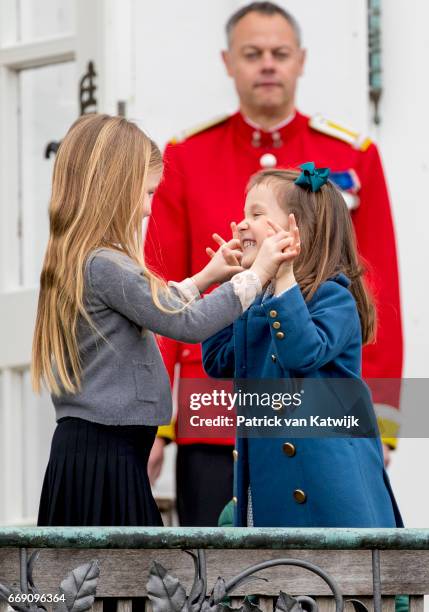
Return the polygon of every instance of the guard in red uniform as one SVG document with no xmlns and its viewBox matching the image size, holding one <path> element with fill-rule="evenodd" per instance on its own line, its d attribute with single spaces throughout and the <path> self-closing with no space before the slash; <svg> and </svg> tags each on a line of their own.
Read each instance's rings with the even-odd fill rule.
<svg viewBox="0 0 429 612">
<path fill-rule="evenodd" d="M 367 281 L 372 289 L 378 308 L 378 329 L 376 343 L 363 348 L 363 377 L 400 379 L 402 366 L 402 341 L 398 276 L 394 233 L 387 189 L 377 148 L 369 139 L 320 116 L 309 118 L 298 112 L 294 104 L 295 85 L 304 61 L 296 23 L 290 15 L 275 5 L 264 2 L 242 8 L 228 21 L 229 50 L 223 54 L 229 74 L 234 78 L 240 101 L 240 112 L 220 119 L 171 142 L 166 148 L 164 179 L 155 195 L 146 244 L 146 261 L 168 280 L 180 280 L 197 272 L 207 261 L 205 247 L 213 245 L 212 234 L 216 232 L 225 237 L 230 235 L 230 222 L 242 220 L 246 184 L 253 173 L 266 167 L 295 168 L 311 159 L 318 166 L 331 168 L 331 178 L 343 192 L 353 220 L 360 253 L 367 268 Z M 182 525 L 214 525 L 223 506 L 232 496 L 232 439 L 184 439 L 178 436 L 177 493 L 179 518 Z M 205 376 L 201 363 L 201 347 L 162 339 L 161 350 L 172 378 L 175 365 L 180 363 L 180 378 L 199 378 Z M 385 443 L 393 448 L 398 397 L 397 391 L 379 397 L 384 417 L 381 428 Z"/>
</svg>

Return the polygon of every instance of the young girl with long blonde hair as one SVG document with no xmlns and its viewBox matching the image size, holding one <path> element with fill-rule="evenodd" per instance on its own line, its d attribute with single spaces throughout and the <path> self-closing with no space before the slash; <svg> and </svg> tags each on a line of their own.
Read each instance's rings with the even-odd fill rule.
<svg viewBox="0 0 429 612">
<path fill-rule="evenodd" d="M 158 148 L 137 126 L 123 118 L 95 114 L 81 117 L 72 126 L 60 145 L 55 164 L 49 213 L 50 234 L 41 276 L 39 302 L 33 343 L 32 378 L 36 392 L 44 385 L 50 390 L 56 411 L 57 423 L 41 496 L 38 525 L 160 525 L 161 518 L 151 493 L 147 472 L 147 459 L 159 424 L 169 424 L 171 416 L 171 397 L 168 377 L 153 333 L 188 342 L 199 343 L 240 316 L 282 262 L 289 258 L 287 232 L 278 232 L 265 243 L 263 251 L 249 272 L 237 265 L 237 241 L 233 240 L 221 247 L 205 268 L 191 279 L 168 286 L 149 270 L 143 259 L 143 218 L 150 214 L 151 196 L 161 178 L 162 158 Z M 224 283 L 203 300 L 200 296 L 211 284 Z"/>
</svg>

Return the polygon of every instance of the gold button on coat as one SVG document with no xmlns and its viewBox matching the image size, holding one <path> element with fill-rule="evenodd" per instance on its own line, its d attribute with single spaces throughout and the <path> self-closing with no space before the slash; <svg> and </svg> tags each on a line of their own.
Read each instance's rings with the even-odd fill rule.
<svg viewBox="0 0 429 612">
<path fill-rule="evenodd" d="M 281 325 L 280 322 L 276 321 L 272 324 L 272 325 L 274 329 L 280 329 Z"/>
<path fill-rule="evenodd" d="M 293 493 L 293 496 L 296 502 L 301 504 L 306 502 L 307 496 L 304 491 L 300 489 L 296 489 Z"/>
<path fill-rule="evenodd" d="M 234 461 L 237 461 L 238 459 L 238 452 L 235 448 L 232 452 Z"/>
<path fill-rule="evenodd" d="M 277 361 L 277 358 L 275 354 L 273 354 L 272 353 L 271 358 L 274 363 Z"/>
<path fill-rule="evenodd" d="M 284 339 L 285 335 L 283 332 L 277 332 L 276 334 L 276 338 L 280 340 Z"/>
<path fill-rule="evenodd" d="M 271 318 L 273 318 L 277 317 L 277 313 L 278 315 L 277 311 L 273 310 L 271 310 L 269 314 Z"/>
<path fill-rule="evenodd" d="M 296 448 L 292 443 L 288 442 L 287 442 L 283 444 L 283 450 L 285 454 L 289 457 L 293 457 L 296 453 Z"/>
<path fill-rule="evenodd" d="M 238 503 L 238 499 L 235 495 L 232 499 L 233 503 L 236 505 Z"/>
</svg>

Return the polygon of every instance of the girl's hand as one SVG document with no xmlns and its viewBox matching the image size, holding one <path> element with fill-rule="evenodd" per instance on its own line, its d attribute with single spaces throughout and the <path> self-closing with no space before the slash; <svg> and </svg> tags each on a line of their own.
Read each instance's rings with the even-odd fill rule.
<svg viewBox="0 0 429 612">
<path fill-rule="evenodd" d="M 227 243 L 220 235 L 216 233 L 212 235 L 213 239 L 223 248 L 223 254 L 226 262 L 231 265 L 240 265 L 241 263 L 242 254 L 240 238 L 239 233 L 236 222 L 231 222 L 230 224 L 232 235 L 232 239 Z M 229 245 L 233 241 L 233 246 L 236 250 L 240 250 L 240 254 L 238 257 L 234 255 L 233 257 L 231 254 L 231 249 Z M 215 251 L 211 248 L 207 246 L 206 251 L 207 255 L 212 259 L 215 255 Z"/>
<path fill-rule="evenodd" d="M 288 218 L 289 222 L 289 229 L 288 233 L 291 239 L 291 242 L 289 246 L 285 251 L 288 256 L 287 260 L 283 263 L 281 265 L 276 276 L 278 278 L 293 269 L 293 263 L 296 258 L 300 253 L 301 247 L 299 230 L 297 226 L 294 214 L 290 213 Z"/>
<path fill-rule="evenodd" d="M 289 217 L 289 231 L 284 230 L 281 226 L 269 219 L 266 220 L 270 226 L 272 234 L 264 240 L 261 246 L 251 269 L 259 275 L 263 286 L 272 279 L 277 277 L 280 266 L 288 265 L 293 274 L 292 263 L 300 251 L 300 246 L 299 233 L 293 213 Z"/>
<path fill-rule="evenodd" d="M 209 247 L 205 248 L 207 253 L 211 259 L 209 263 L 198 273 L 192 278 L 201 293 L 207 290 L 211 285 L 229 280 L 233 276 L 238 273 L 243 271 L 241 264 L 242 253 L 241 246 L 239 239 L 234 238 L 226 242 L 222 237 L 217 234 L 213 234 L 213 239 L 220 245 L 219 249 L 215 251 Z"/>
<path fill-rule="evenodd" d="M 289 246 L 284 252 L 287 257 L 285 261 L 279 266 L 275 279 L 275 294 L 278 294 L 293 286 L 296 282 L 293 270 L 293 264 L 296 258 L 300 253 L 301 249 L 300 236 L 294 215 L 290 213 L 289 218 L 289 236 L 291 241 Z"/>
<path fill-rule="evenodd" d="M 147 470 L 151 486 L 154 486 L 161 472 L 164 460 L 164 448 L 166 443 L 164 439 L 159 437 L 156 437 L 152 448 L 150 454 L 148 462 Z"/>
</svg>

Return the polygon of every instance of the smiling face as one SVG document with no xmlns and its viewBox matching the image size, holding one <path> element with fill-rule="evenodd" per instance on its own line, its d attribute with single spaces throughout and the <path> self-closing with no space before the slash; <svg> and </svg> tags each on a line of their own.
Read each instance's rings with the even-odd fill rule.
<svg viewBox="0 0 429 612">
<path fill-rule="evenodd" d="M 244 209 L 245 217 L 238 225 L 241 245 L 243 250 L 242 267 L 249 268 L 253 263 L 264 239 L 274 233 L 266 220 L 268 218 L 288 230 L 288 216 L 287 211 L 280 207 L 277 200 L 277 195 L 270 185 L 266 183 L 261 183 L 251 188 L 247 195 Z"/>
<path fill-rule="evenodd" d="M 295 31 L 287 20 L 281 14 L 265 15 L 254 12 L 250 12 L 237 23 L 231 33 L 229 49 L 222 54 L 229 75 L 234 79 L 242 110 L 249 117 L 262 113 L 288 116 L 293 112 L 297 81 L 303 70 L 305 51 L 300 48 Z"/>
</svg>

